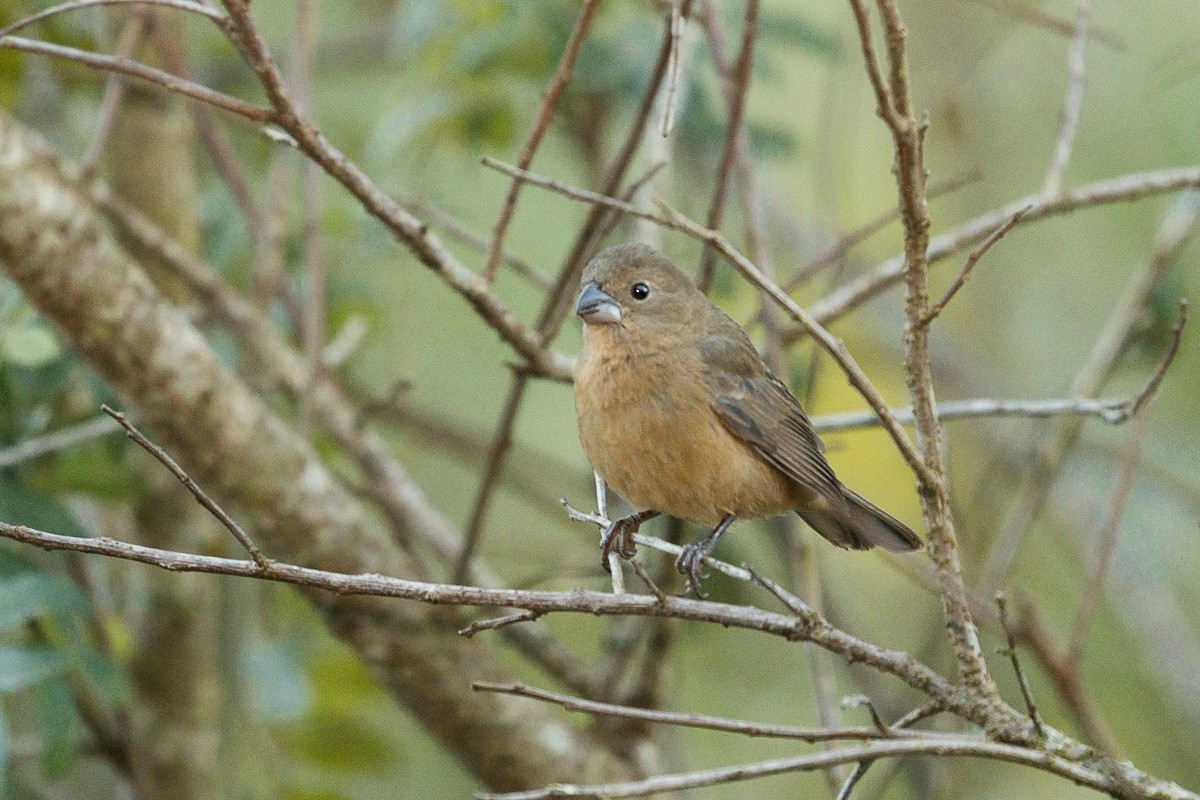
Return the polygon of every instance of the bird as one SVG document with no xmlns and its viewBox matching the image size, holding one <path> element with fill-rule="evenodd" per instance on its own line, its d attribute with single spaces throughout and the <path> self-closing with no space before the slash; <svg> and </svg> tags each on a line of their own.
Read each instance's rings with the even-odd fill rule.
<svg viewBox="0 0 1200 800">
<path fill-rule="evenodd" d="M 661 513 L 712 528 L 701 541 L 684 546 L 675 563 L 699 597 L 704 559 L 736 519 L 796 513 L 821 536 L 841 548 L 863 550 L 878 546 L 896 552 L 914 551 L 924 544 L 913 530 L 841 483 L 824 455 L 824 447 L 810 421 L 786 385 L 771 372 L 743 329 L 696 287 L 687 274 L 663 254 L 644 244 L 613 245 L 597 254 L 584 268 L 575 312 L 583 320 L 583 344 L 574 373 L 574 397 L 581 447 L 600 478 L 637 510 L 606 525 L 601 534 L 601 562 L 607 567 L 611 551 L 630 559 L 635 553 L 632 537 L 643 523 Z"/>
</svg>

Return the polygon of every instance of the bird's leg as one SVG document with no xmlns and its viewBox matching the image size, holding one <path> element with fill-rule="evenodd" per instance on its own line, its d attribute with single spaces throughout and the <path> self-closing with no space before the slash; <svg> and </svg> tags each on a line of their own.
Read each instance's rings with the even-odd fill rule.
<svg viewBox="0 0 1200 800">
<path fill-rule="evenodd" d="M 697 596 L 701 598 L 705 596 L 700 587 L 702 577 L 701 570 L 704 558 L 711 553 L 720 537 L 736 519 L 735 514 L 727 514 L 707 537 L 696 543 L 684 545 L 675 563 L 676 569 L 688 579 L 690 587 Z"/>
<path fill-rule="evenodd" d="M 607 572 L 609 567 L 608 560 L 609 554 L 615 550 L 623 559 L 631 559 L 635 553 L 635 547 L 631 537 L 639 530 L 642 523 L 659 515 L 658 511 L 646 510 L 623 517 L 611 522 L 603 531 L 600 538 L 601 562 Z"/>
</svg>

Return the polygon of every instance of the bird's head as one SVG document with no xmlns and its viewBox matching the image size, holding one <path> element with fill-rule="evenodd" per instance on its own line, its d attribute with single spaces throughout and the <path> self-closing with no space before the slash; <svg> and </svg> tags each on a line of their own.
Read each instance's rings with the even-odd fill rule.
<svg viewBox="0 0 1200 800">
<path fill-rule="evenodd" d="M 589 329 L 598 326 L 616 326 L 632 334 L 645 330 L 651 331 L 663 327 L 682 326 L 703 309 L 706 300 L 686 274 L 664 255 L 645 245 L 635 244 L 610 247 L 596 255 L 583 271 L 581 291 L 575 310 Z"/>
</svg>

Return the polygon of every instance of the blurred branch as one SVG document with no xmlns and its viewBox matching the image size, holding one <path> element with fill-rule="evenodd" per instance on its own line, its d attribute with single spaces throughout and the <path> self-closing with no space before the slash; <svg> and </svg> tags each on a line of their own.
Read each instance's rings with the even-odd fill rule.
<svg viewBox="0 0 1200 800">
<path fill-rule="evenodd" d="M 1072 382 L 1068 392 L 1072 396 L 1094 396 L 1109 378 L 1141 322 L 1145 309 L 1174 257 L 1193 234 L 1200 219 L 1200 191 L 1182 194 L 1162 220 L 1145 264 L 1136 271 L 1112 310 L 1088 357 Z M 994 592 L 1003 584 L 1019 549 L 1021 540 L 1042 506 L 1054 483 L 1054 479 L 1081 430 L 1080 420 L 1059 420 L 1057 428 L 1042 440 L 1010 503 L 1008 511 L 994 538 L 980 578 L 980 588 L 985 593 Z M 1186 304 L 1181 304 L 1178 327 L 1186 320 Z M 1164 357 L 1160 364 L 1170 364 L 1169 358 Z M 1179 334 L 1173 333 L 1171 342 L 1176 342 Z M 1175 343 L 1165 355 L 1173 354 Z M 1161 378 L 1161 369 L 1155 373 Z"/>
<path fill-rule="evenodd" d="M 93 69 L 127 75 L 160 86 L 166 90 L 187 96 L 256 123 L 269 124 L 276 122 L 276 115 L 273 111 L 250 104 L 197 83 L 180 78 L 162 70 L 150 67 L 127 58 L 93 53 L 70 47 L 12 36 L 1 36 L 0 46 L 24 52 L 57 57 L 78 63 Z"/>
<path fill-rule="evenodd" d="M 223 30 L 228 31 L 228 18 L 219 11 L 203 3 L 190 0 L 73 0 L 48 8 L 26 17 L 0 29 L 0 38 L 5 37 L 32 24 L 63 13 L 90 7 L 118 5 L 133 5 L 151 8 L 169 8 L 187 11 L 209 18 Z"/>
<path fill-rule="evenodd" d="M 970 0 L 975 3 L 1021 20 L 1035 26 L 1063 36 L 1072 37 L 1076 29 L 1075 22 L 1054 15 L 1037 6 L 1018 0 Z M 1120 50 L 1126 45 L 1118 31 L 1090 23 L 1086 34 L 1089 39 L 1102 43 L 1110 48 Z"/>
<path fill-rule="evenodd" d="M 1131 201 L 1163 193 L 1200 188 L 1200 166 L 1126 175 L 1068 190 L 1056 198 L 1048 200 L 1036 195 L 1030 195 L 984 213 L 948 232 L 934 237 L 929 243 L 927 259 L 930 265 L 983 240 L 1006 220 L 1027 207 L 1019 226 L 1062 214 L 1115 202 Z M 898 255 L 884 262 L 869 273 L 843 286 L 812 305 L 809 312 L 819 323 L 826 324 L 852 310 L 903 278 L 904 258 Z M 790 343 L 804 335 L 803 329 L 795 328 L 787 332 L 786 341 Z"/>
<path fill-rule="evenodd" d="M 1091 0 L 1076 0 L 1076 14 L 1068 60 L 1068 82 L 1061 114 L 1060 131 L 1055 145 L 1053 157 L 1043 184 L 1042 193 L 1043 197 L 1054 197 L 1059 194 L 1064 176 L 1071 154 L 1080 116 L 1086 77 L 1084 55 L 1091 12 Z"/>
<path fill-rule="evenodd" d="M 90 420 L 63 428 L 35 437 L 27 439 L 0 451 L 0 470 L 16 466 L 50 453 L 76 446 L 119 431 L 120 427 L 115 421 L 106 416 L 99 416 Z"/>
<path fill-rule="evenodd" d="M 522 168 L 529 168 L 538 146 L 547 130 L 559 98 L 572 77 L 575 63 L 599 5 L 599 0 L 583 0 L 582 7 L 549 85 L 543 93 L 543 101 L 536 120 L 522 147 L 518 161 Z M 518 178 L 511 181 L 492 232 L 492 237 L 480 275 L 487 284 L 493 283 L 502 252 L 505 233 L 515 210 L 517 197 L 522 185 Z"/>
<path fill-rule="evenodd" d="M 714 182 L 714 190 L 710 203 L 705 227 L 715 231 L 720 229 L 727 195 L 730 190 L 735 162 L 739 154 L 739 140 L 741 135 L 758 22 L 759 0 L 747 0 L 743 24 L 741 44 L 736 60 L 723 71 L 718 63 L 718 72 L 726 87 L 727 122 L 725 138 Z M 716 263 L 716 249 L 707 244 L 702 251 L 698 288 L 706 294 L 712 285 Z M 716 38 L 715 19 L 710 7 L 706 14 L 710 40 Z"/>
<path fill-rule="evenodd" d="M 81 173 L 85 178 L 95 174 L 110 138 L 114 122 L 125 96 L 126 84 L 115 74 L 110 74 L 106 80 L 104 93 L 92 139 L 85 153 L 81 159 Z M 124 20 L 115 48 L 117 58 L 129 58 L 147 33 L 148 21 L 144 14 L 133 14 Z"/>
</svg>

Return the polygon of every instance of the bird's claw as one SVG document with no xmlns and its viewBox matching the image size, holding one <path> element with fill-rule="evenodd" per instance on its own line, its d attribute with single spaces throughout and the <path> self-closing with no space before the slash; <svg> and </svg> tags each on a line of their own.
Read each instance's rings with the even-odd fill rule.
<svg viewBox="0 0 1200 800">
<path fill-rule="evenodd" d="M 684 545 L 675 562 L 676 570 L 687 578 L 691 590 L 699 599 L 704 599 L 706 595 L 701 588 L 701 581 L 705 577 L 702 573 L 703 561 L 712 549 L 711 545 L 706 546 L 707 541 Z"/>
<path fill-rule="evenodd" d="M 612 521 L 602 532 L 600 541 L 601 563 L 605 570 L 609 570 L 609 555 L 615 551 L 622 559 L 629 560 L 636 554 L 636 548 L 632 537 L 639 529 L 641 521 L 637 514 Z"/>
</svg>

